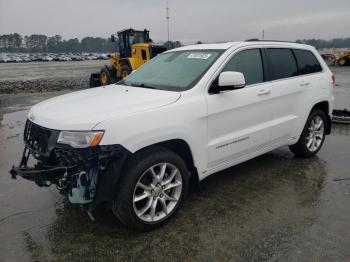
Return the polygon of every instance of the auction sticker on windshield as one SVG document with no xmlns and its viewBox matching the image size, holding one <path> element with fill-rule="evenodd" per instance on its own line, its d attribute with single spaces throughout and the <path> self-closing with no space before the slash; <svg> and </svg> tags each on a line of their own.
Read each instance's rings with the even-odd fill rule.
<svg viewBox="0 0 350 262">
<path fill-rule="evenodd" d="M 212 54 L 198 53 L 192 53 L 188 55 L 187 58 L 198 59 L 208 59 L 211 55 Z"/>
</svg>

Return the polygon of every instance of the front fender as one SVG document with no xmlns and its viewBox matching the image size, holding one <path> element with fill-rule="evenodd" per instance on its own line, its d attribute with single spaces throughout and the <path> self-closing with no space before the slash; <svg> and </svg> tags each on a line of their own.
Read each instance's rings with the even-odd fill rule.
<svg viewBox="0 0 350 262">
<path fill-rule="evenodd" d="M 113 144 L 116 141 L 132 153 L 134 153 L 141 149 L 151 145 L 170 140 L 179 139 L 184 141 L 191 147 L 194 143 L 193 138 L 189 136 L 190 130 L 185 130 L 188 128 L 182 127 L 172 127 L 152 128 L 144 128 L 143 130 L 138 127 L 134 129 L 127 128 L 124 133 L 122 130 L 105 129 L 103 130 L 107 130 L 100 144 L 103 145 Z M 103 128 L 103 125 L 99 126 L 96 128 Z M 142 132 L 135 132 L 136 129 Z"/>
<path fill-rule="evenodd" d="M 141 149 L 151 145 L 171 140 L 178 139 L 182 140 L 188 144 L 193 155 L 193 160 L 196 167 L 200 169 L 205 168 L 205 164 L 207 160 L 207 152 L 205 147 L 206 141 L 206 119 L 200 119 L 194 122 L 190 120 L 186 121 L 184 117 L 180 115 L 170 114 L 163 109 L 164 110 L 154 110 L 158 113 L 147 113 L 141 115 L 137 114 L 131 115 L 124 119 L 115 119 L 101 122 L 93 129 L 104 130 L 106 131 L 99 145 L 119 144 L 132 153 L 134 153 Z"/>
</svg>

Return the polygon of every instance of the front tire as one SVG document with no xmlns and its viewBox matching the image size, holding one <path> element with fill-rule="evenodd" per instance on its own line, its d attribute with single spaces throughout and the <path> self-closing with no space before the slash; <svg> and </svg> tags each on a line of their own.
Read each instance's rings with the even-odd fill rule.
<svg viewBox="0 0 350 262">
<path fill-rule="evenodd" d="M 310 114 L 300 137 L 297 143 L 289 147 L 290 149 L 296 156 L 301 157 L 308 158 L 316 155 L 321 148 L 324 142 L 326 134 L 327 126 L 327 120 L 326 116 L 324 112 L 320 110 L 314 110 Z"/>
<path fill-rule="evenodd" d="M 124 65 L 122 66 L 121 67 L 121 79 L 123 79 L 127 77 L 127 76 L 131 74 L 132 71 L 128 65 Z"/>
<path fill-rule="evenodd" d="M 112 210 L 114 214 L 122 223 L 131 228 L 140 231 L 147 231 L 155 229 L 167 222 L 176 212 L 181 205 L 188 191 L 188 170 L 183 160 L 174 152 L 162 147 L 154 147 L 135 154 L 128 162 L 125 169 L 123 178 L 118 188 L 117 196 L 113 202 Z"/>
<path fill-rule="evenodd" d="M 103 86 L 115 83 L 116 81 L 116 70 L 114 66 L 105 66 L 101 69 L 100 74 L 100 79 L 99 77 L 100 82 L 100 85 Z"/>
</svg>

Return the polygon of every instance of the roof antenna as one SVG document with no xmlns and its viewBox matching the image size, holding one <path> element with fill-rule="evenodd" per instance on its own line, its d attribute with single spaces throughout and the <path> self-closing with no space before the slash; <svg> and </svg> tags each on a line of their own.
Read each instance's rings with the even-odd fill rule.
<svg viewBox="0 0 350 262">
<path fill-rule="evenodd" d="M 166 9 L 166 13 L 167 17 L 166 15 L 167 23 L 167 31 L 168 43 L 170 39 L 169 34 L 170 36 L 169 31 L 169 22 L 170 18 L 169 13 L 169 2 L 167 1 Z"/>
</svg>

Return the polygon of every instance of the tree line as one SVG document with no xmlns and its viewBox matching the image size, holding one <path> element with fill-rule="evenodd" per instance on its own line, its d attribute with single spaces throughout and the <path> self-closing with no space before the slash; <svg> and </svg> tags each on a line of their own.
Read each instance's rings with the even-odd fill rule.
<svg viewBox="0 0 350 262">
<path fill-rule="evenodd" d="M 319 49 L 322 48 L 350 48 L 350 37 L 346 38 L 336 38 L 328 40 L 318 39 L 308 39 L 298 40 L 295 42 L 300 43 L 311 45 Z"/>
<path fill-rule="evenodd" d="M 114 44 L 108 39 L 103 38 L 99 37 L 86 37 L 81 40 L 75 38 L 64 40 L 60 35 L 50 36 L 51 37 L 41 34 L 34 34 L 27 36 L 22 37 L 19 33 L 14 33 L 12 34 L 8 34 L 0 35 L 0 52 L 23 52 L 27 53 L 46 52 L 58 53 L 65 52 L 113 52 L 116 48 Z"/>
<path fill-rule="evenodd" d="M 50 52 L 54 53 L 69 52 L 114 52 L 116 48 L 115 44 L 111 42 L 109 38 L 93 37 L 85 37 L 81 40 L 74 38 L 66 40 L 59 35 L 51 36 L 47 36 L 43 34 L 34 34 L 22 37 L 19 33 L 14 33 L 12 34 L 8 34 L 0 35 L 0 52 L 26 52 L 30 53 L 39 52 Z M 295 41 L 298 43 L 303 43 L 311 45 L 317 48 L 350 48 L 350 37 L 347 38 L 336 38 L 328 40 L 318 39 L 301 39 Z M 178 41 L 170 42 L 165 43 L 168 50 L 183 45 Z M 197 43 L 201 43 L 199 40 Z"/>
<path fill-rule="evenodd" d="M 79 52 L 87 52 L 108 53 L 116 51 L 116 44 L 111 42 L 109 38 L 93 37 L 85 37 L 81 40 L 74 38 L 66 40 L 63 39 L 62 36 L 58 35 L 48 37 L 48 36 L 41 34 L 34 34 L 27 36 L 22 37 L 19 33 L 14 33 L 12 34 L 8 34 L 0 35 L 0 52 L 12 52 L 35 53 L 47 53 L 45 52 L 54 53 Z M 166 49 L 170 49 L 178 47 L 182 45 L 179 41 L 170 41 L 163 44 L 168 48 Z"/>
</svg>

